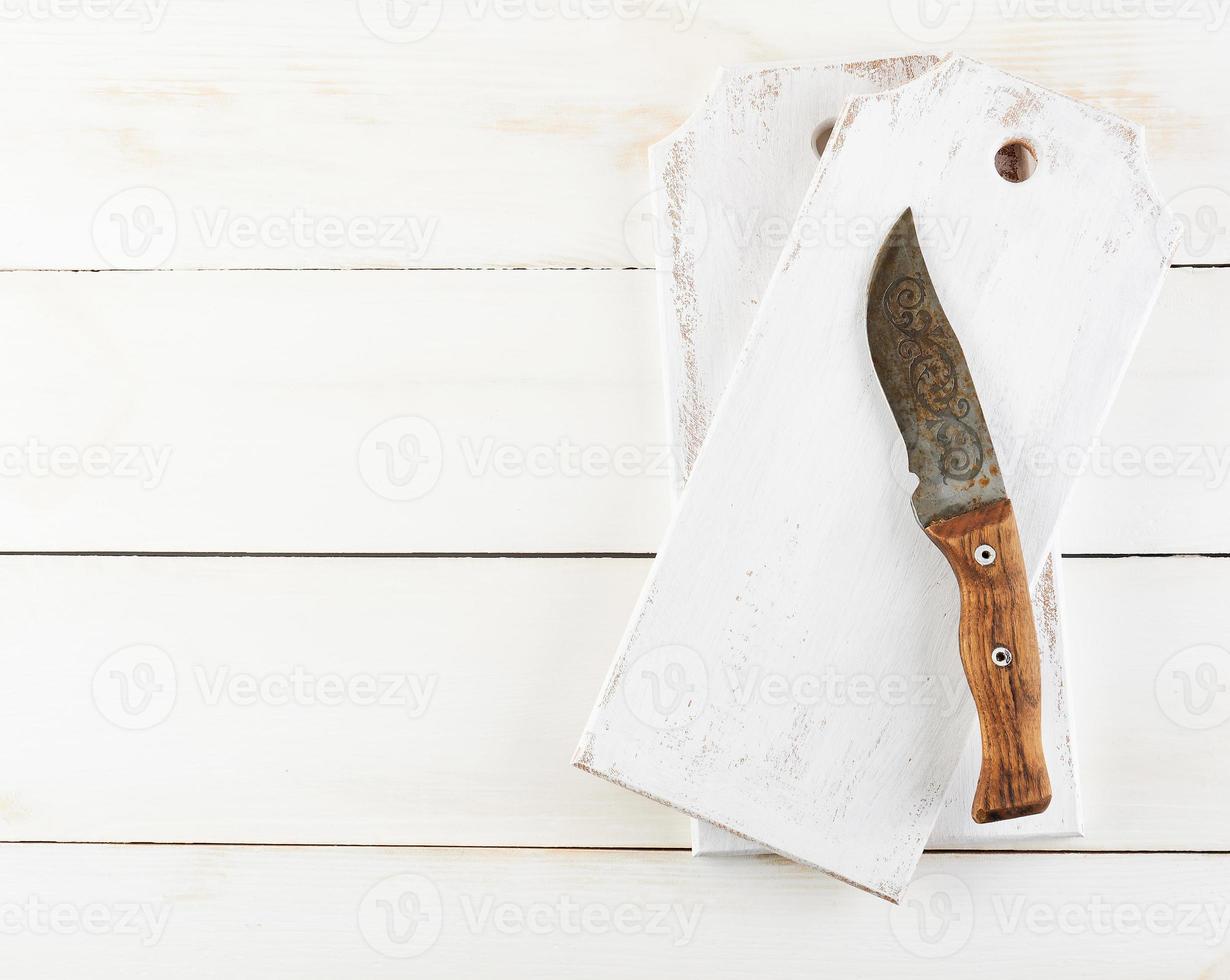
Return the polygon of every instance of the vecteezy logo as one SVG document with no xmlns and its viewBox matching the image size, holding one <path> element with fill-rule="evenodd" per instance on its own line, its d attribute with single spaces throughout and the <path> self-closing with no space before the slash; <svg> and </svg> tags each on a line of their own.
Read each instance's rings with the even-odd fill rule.
<svg viewBox="0 0 1230 980">
<path fill-rule="evenodd" d="M 357 0 L 359 16 L 369 31 L 378 38 L 395 43 L 409 43 L 424 39 L 436 29 L 442 17 L 443 0 Z"/>
<path fill-rule="evenodd" d="M 1154 693 L 1163 712 L 1175 725 L 1192 730 L 1208 730 L 1219 726 L 1230 720 L 1230 652 L 1218 646 L 1202 644 L 1180 650 L 1164 664 L 1156 677 Z"/>
<path fill-rule="evenodd" d="M 656 268 L 675 254 L 697 257 L 703 252 L 709 237 L 708 213 L 704 201 L 694 192 L 690 192 L 684 200 L 671 202 L 665 188 L 660 187 L 643 196 L 629 209 L 624 220 L 624 239 L 629 253 L 639 267 Z"/>
<path fill-rule="evenodd" d="M 407 501 L 419 499 L 434 489 L 441 476 L 443 463 L 443 448 L 439 432 L 427 419 L 406 416 L 387 420 L 371 430 L 362 441 L 358 457 L 359 472 L 371 491 L 388 500 Z"/>
<path fill-rule="evenodd" d="M 972 897 L 966 884 L 954 876 L 945 874 L 931 874 L 915 879 L 910 885 L 900 905 L 892 907 L 889 912 L 890 927 L 899 944 L 908 952 L 923 958 L 938 958 L 953 955 L 964 947 L 972 934 L 974 914 Z"/>
<path fill-rule="evenodd" d="M 633 715 L 644 724 L 661 729 L 679 728 L 692 723 L 705 707 L 708 693 L 708 677 L 704 662 L 694 650 L 682 645 L 669 645 L 654 649 L 640 656 L 628 669 L 622 686 L 626 703 Z"/>
<path fill-rule="evenodd" d="M 119 649 L 105 659 L 94 674 L 92 687 L 93 701 L 102 716 L 118 727 L 129 730 L 143 730 L 151 728 L 165 720 L 174 706 L 177 692 L 176 668 L 167 652 L 157 646 L 138 644 Z"/>
<path fill-rule="evenodd" d="M 420 956 L 432 947 L 440 935 L 443 919 L 441 896 L 434 882 L 422 875 L 400 874 L 385 879 L 373 886 L 362 899 L 358 907 L 357 922 L 360 933 L 371 948 L 384 956 L 402 959 Z"/>
<path fill-rule="evenodd" d="M 1173 241 L 1174 219 L 1181 232 L 1175 261 L 1201 261 L 1224 260 L 1226 254 L 1230 254 L 1230 193 L 1221 187 L 1203 186 L 1188 189 L 1172 198 L 1159 216 L 1157 226 L 1158 245 L 1168 254 Z M 1225 253 L 1219 254 L 1219 249 L 1224 249 Z"/>
<path fill-rule="evenodd" d="M 92 235 L 96 250 L 105 263 L 114 268 L 123 269 L 157 268 L 165 263 L 174 249 L 177 237 L 177 221 L 175 209 L 169 197 L 162 191 L 152 187 L 133 187 L 115 194 L 102 205 L 95 214 L 92 226 Z"/>
<path fill-rule="evenodd" d="M 974 0 L 890 0 L 890 14 L 897 27 L 907 38 L 922 43 L 944 44 L 954 40 L 968 28 L 974 13 Z"/>
</svg>

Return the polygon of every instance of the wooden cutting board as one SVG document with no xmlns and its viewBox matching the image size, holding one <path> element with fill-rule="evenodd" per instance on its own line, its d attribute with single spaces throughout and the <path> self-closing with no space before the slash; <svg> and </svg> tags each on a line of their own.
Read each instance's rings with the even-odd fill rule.
<svg viewBox="0 0 1230 980">
<path fill-rule="evenodd" d="M 900 477 L 888 463 L 897 433 L 872 371 L 863 322 L 870 269 L 883 235 L 907 205 L 914 208 L 933 280 L 965 349 L 1016 507 L 1026 565 L 1036 583 L 1074 475 L 1034 466 L 1039 456 L 1088 446 L 1101 424 L 1156 295 L 1179 233 L 1151 185 L 1139 130 L 1117 118 L 965 58 L 951 57 L 907 85 L 849 101 L 806 198 L 577 751 L 574 764 L 895 901 L 913 874 L 974 719 L 968 697 L 953 710 L 917 695 L 921 680 L 960 690 L 964 680 L 956 650 L 957 589 L 947 565 L 915 523 Z M 1037 172 L 1019 184 L 1002 179 L 993 159 L 1010 140 L 1028 141 L 1037 157 Z M 753 663 L 782 682 L 748 694 L 735 681 Z M 815 679 L 847 685 L 843 698 L 814 698 Z M 837 229 L 816 239 L 813 227 Z"/>
<path fill-rule="evenodd" d="M 659 305 L 670 423 L 677 448 L 675 490 L 679 493 L 750 330 L 791 225 L 816 170 L 821 150 L 848 98 L 900 86 L 934 67 L 940 59 L 927 55 L 834 65 L 809 63 L 745 66 L 723 70 L 704 103 L 680 129 L 650 149 L 650 167 L 655 207 Z M 1053 789 L 1052 805 L 1042 814 L 1005 822 L 976 825 L 968 818 L 980 767 L 981 747 L 976 725 L 970 735 L 927 844 L 932 847 L 955 847 L 1026 838 L 1080 836 L 1081 820 L 1061 613 L 1063 595 L 1056 580 L 1060 556 L 1051 554 L 1034 591 L 1034 613 L 1039 629 L 1047 761 Z M 761 846 L 705 821 L 693 821 L 693 852 L 699 854 L 763 853 Z M 900 471 L 905 473 L 904 444 L 897 444 Z"/>
</svg>

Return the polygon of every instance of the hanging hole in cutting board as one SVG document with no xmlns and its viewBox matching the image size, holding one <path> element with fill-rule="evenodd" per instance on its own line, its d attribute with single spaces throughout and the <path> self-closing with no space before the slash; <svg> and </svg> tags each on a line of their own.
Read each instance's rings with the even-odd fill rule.
<svg viewBox="0 0 1230 980">
<path fill-rule="evenodd" d="M 822 157 L 830 139 L 835 125 L 835 120 L 830 119 L 820 124 L 812 133 L 812 146 L 817 158 Z"/>
<path fill-rule="evenodd" d="M 995 154 L 994 163 L 996 171 L 1006 182 L 1019 183 L 1028 180 L 1035 172 L 1037 165 L 1037 157 L 1033 149 L 1022 140 L 1012 140 L 1002 146 Z"/>
</svg>

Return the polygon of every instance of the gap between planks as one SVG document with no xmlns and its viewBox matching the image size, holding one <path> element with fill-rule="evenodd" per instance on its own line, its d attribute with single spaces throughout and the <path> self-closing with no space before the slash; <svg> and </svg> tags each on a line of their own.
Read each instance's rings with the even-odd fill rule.
<svg viewBox="0 0 1230 980">
<path fill-rule="evenodd" d="M 603 853 L 668 853 L 691 854 L 691 847 L 478 844 L 422 844 L 240 841 L 236 842 L 191 841 L 32 840 L 0 841 L 0 848 L 19 846 L 62 847 L 92 847 L 221 848 L 236 849 L 371 850 L 375 849 L 405 851 L 438 850 Z M 969 856 L 993 855 L 1016 856 L 1159 856 L 1182 855 L 1230 856 L 1230 850 L 1162 849 L 1066 850 L 974 848 L 926 848 L 925 854 Z M 733 860 L 742 863 L 751 858 L 768 858 L 793 864 L 775 853 L 747 855 L 714 855 L 696 859 L 705 863 Z"/>
<path fill-rule="evenodd" d="M 13 557 L 186 558 L 363 559 L 618 559 L 652 560 L 657 556 L 653 553 L 627 552 L 416 552 L 400 553 L 378 552 L 296 552 L 290 553 L 268 552 L 154 552 L 132 551 L 0 551 L 0 558 Z"/>
<path fill-rule="evenodd" d="M 490 560 L 511 559 L 576 559 L 580 560 L 599 559 L 654 560 L 658 556 L 652 552 L 354 552 L 232 552 L 106 551 L 0 551 L 0 557 L 132 558 L 317 559 L 484 559 Z M 1230 552 L 1127 552 L 1123 553 L 1061 553 L 1062 559 L 1127 559 L 1131 558 L 1162 559 L 1192 557 L 1218 559 L 1230 558 Z"/>
<path fill-rule="evenodd" d="M 56 268 L 48 267 L 28 268 L 8 267 L 0 269 L 0 273 L 107 274 L 160 273 L 220 273 L 243 272 L 293 273 L 308 272 L 381 272 L 388 273 L 493 272 L 523 271 L 528 272 L 656 272 L 657 268 L 650 266 L 487 266 L 402 267 L 372 266 L 341 267 L 335 266 L 267 267 L 204 267 L 125 269 L 101 268 Z M 1172 263 L 1169 269 L 1230 269 L 1230 263 Z"/>
</svg>

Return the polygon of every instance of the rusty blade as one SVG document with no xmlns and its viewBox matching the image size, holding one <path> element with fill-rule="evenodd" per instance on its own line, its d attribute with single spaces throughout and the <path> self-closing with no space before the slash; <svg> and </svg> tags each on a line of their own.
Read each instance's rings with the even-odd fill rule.
<svg viewBox="0 0 1230 980">
<path fill-rule="evenodd" d="M 912 498 L 915 515 L 922 526 L 961 514 L 1008 496 L 979 400 L 961 346 L 941 306 L 923 256 L 911 210 L 904 211 L 882 245 L 871 276 L 867 312 L 868 341 L 875 370 L 907 448 L 910 469 L 920 480 Z"/>
</svg>

